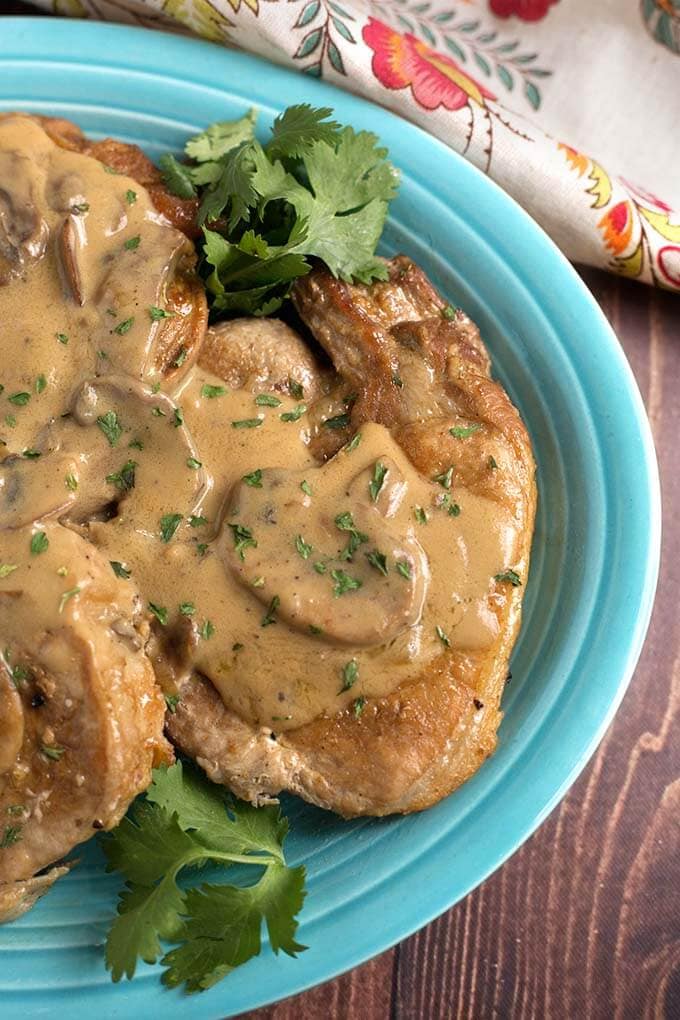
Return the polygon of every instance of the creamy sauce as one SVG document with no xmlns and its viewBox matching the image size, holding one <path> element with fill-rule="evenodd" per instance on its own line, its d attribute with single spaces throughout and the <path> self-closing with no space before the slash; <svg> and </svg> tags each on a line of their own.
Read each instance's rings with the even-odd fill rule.
<svg viewBox="0 0 680 1020">
<path fill-rule="evenodd" d="M 41 130 L 28 122 L 0 122 L 0 166 L 10 158 L 14 206 L 21 200 L 38 212 L 21 272 L 0 289 L 3 326 L 2 415 L 15 415 L 16 425 L 2 433 L 8 455 L 34 447 L 39 456 L 0 462 L 0 561 L 19 568 L 0 581 L 0 592 L 21 580 L 21 568 L 30 565 L 32 585 L 52 559 L 29 556 L 30 522 L 51 517 L 81 527 L 114 565 L 122 586 L 139 593 L 155 618 L 149 652 L 161 682 L 171 695 L 180 679 L 196 670 L 211 678 L 226 704 L 253 723 L 281 730 L 333 714 L 364 697 L 385 695 L 421 672 L 447 648 L 486 649 L 498 635 L 497 609 L 506 598 L 493 579 L 516 560 L 518 523 L 496 503 L 456 485 L 455 470 L 434 480 L 421 476 L 384 426 L 369 423 L 335 458 L 320 466 L 310 454 L 310 417 L 299 400 L 277 394 L 264 403 L 248 390 L 231 389 L 204 369 L 194 367 L 172 396 L 154 390 L 148 356 L 154 327 L 145 310 L 160 301 L 159 290 L 177 236 L 158 220 L 140 186 L 108 173 L 87 157 L 57 151 Z M 87 204 L 86 245 L 79 236 L 81 300 L 63 276 L 55 242 L 70 203 Z M 117 321 L 134 314 L 134 324 L 122 336 L 112 333 L 108 304 L 116 304 Z M 41 593 L 46 621 L 57 597 L 52 576 Z M 19 407 L 7 402 L 9 394 L 30 391 L 31 399 Z M 121 242 L 140 234 L 134 262 Z M 136 190 L 137 202 L 126 207 L 126 189 Z M 35 379 L 45 373 L 46 386 L 36 395 Z M 71 333 L 68 345 L 58 343 L 56 332 Z M 41 245 L 41 257 L 27 251 Z"/>
</svg>

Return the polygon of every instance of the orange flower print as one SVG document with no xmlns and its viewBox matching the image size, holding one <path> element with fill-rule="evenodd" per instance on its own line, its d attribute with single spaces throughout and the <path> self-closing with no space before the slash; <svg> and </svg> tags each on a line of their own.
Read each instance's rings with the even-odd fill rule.
<svg viewBox="0 0 680 1020">
<path fill-rule="evenodd" d="M 633 225 L 633 210 L 631 204 L 628 200 L 624 200 L 611 207 L 598 222 L 598 226 L 603 232 L 606 247 L 614 254 L 618 256 L 628 247 L 632 235 Z"/>
<path fill-rule="evenodd" d="M 428 111 L 441 107 L 453 111 L 460 110 L 473 102 L 484 108 L 486 99 L 495 100 L 496 96 L 462 70 L 452 59 L 432 49 L 409 33 L 400 34 L 379 20 L 370 17 L 362 32 L 363 41 L 373 50 L 372 69 L 374 75 L 386 88 L 397 90 L 410 86 L 413 97 L 420 106 Z"/>
</svg>

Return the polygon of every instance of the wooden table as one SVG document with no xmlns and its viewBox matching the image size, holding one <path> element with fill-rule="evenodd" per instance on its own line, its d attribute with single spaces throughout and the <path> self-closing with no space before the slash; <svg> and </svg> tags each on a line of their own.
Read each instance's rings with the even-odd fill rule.
<svg viewBox="0 0 680 1020">
<path fill-rule="evenodd" d="M 449 912 L 390 951 L 338 979 L 272 1007 L 244 1015 L 250 1020 L 486 1020 L 493 1017 L 515 1020 L 653 1020 L 680 1017 L 680 561 L 680 297 L 584 268 L 581 274 L 616 330 L 634 371 L 651 420 L 662 474 L 665 529 L 657 600 L 647 641 L 628 693 L 599 750 L 572 790 L 538 831 L 499 871 Z M 22 3 L 9 3 L 0 13 L 37 13 Z"/>
</svg>

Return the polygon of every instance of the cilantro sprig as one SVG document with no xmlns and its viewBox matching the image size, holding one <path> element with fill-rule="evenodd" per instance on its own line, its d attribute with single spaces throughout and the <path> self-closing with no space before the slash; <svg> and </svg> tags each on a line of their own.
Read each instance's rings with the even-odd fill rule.
<svg viewBox="0 0 680 1020">
<path fill-rule="evenodd" d="M 290 107 L 274 121 L 268 141 L 262 143 L 255 134 L 257 116 L 253 109 L 239 120 L 216 123 L 187 142 L 184 152 L 191 162 L 181 163 L 168 154 L 159 161 L 167 188 L 184 198 L 199 198 L 198 223 L 204 228 L 203 272 L 215 312 L 262 315 L 274 313 L 286 298 L 294 280 L 310 272 L 312 259 L 321 259 L 337 278 L 367 282 L 386 278 L 386 267 L 374 254 L 385 222 L 389 201 L 397 194 L 398 174 L 374 134 L 345 127 L 331 119 L 332 110 L 301 104 Z"/>
<path fill-rule="evenodd" d="M 290 868 L 285 862 L 283 846 L 288 827 L 277 806 L 255 807 L 233 799 L 226 790 L 201 779 L 198 773 L 179 764 L 154 770 L 152 783 L 143 802 L 137 804 L 104 843 L 109 870 L 122 872 L 127 883 L 120 895 L 118 914 L 107 935 L 106 963 L 114 982 L 134 975 L 139 960 L 154 964 L 158 959 L 165 968 L 162 981 L 170 987 L 184 985 L 187 993 L 207 990 L 236 968 L 260 952 L 262 926 L 265 922 L 273 950 L 295 956 L 306 948 L 296 941 L 297 920 L 304 898 L 305 867 Z M 176 880 L 188 869 L 196 870 L 208 863 L 248 866 L 247 879 L 256 864 L 261 870 L 253 883 L 236 885 L 207 883 L 185 889 Z M 175 947 L 166 952 L 160 942 L 172 942 Z"/>
</svg>

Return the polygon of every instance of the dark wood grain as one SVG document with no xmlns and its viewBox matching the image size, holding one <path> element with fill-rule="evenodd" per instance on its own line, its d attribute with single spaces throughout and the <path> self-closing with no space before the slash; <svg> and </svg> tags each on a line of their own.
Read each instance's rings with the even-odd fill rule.
<svg viewBox="0 0 680 1020">
<path fill-rule="evenodd" d="M 649 635 L 635 676 L 621 708 L 589 767 L 539 831 L 494 875 L 456 907 L 399 946 L 338 979 L 272 1007 L 246 1014 L 247 1020 L 483 1020 L 496 1016 L 516 1020 L 669 1020 L 680 1017 L 680 665 L 680 298 L 585 268 L 581 273 L 621 339 L 648 408 L 658 452 L 664 499 L 664 532 L 660 581 Z M 0 4 L 0 13 L 35 13 L 24 3 Z"/>
</svg>

